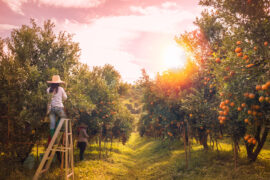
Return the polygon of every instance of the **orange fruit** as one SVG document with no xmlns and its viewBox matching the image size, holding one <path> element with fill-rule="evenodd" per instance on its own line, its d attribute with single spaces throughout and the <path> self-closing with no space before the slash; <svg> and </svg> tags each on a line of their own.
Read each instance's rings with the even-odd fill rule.
<svg viewBox="0 0 270 180">
<path fill-rule="evenodd" d="M 263 85 L 262 86 L 262 90 L 267 90 L 267 85 L 265 84 Z"/>
<path fill-rule="evenodd" d="M 225 104 L 228 104 L 230 102 L 227 98 L 225 101 Z"/>
<path fill-rule="evenodd" d="M 240 111 L 243 109 L 240 107 L 238 107 L 237 110 Z"/>
<path fill-rule="evenodd" d="M 257 110 L 261 108 L 260 107 L 259 105 L 255 105 L 254 108 L 255 109 Z"/>
<path fill-rule="evenodd" d="M 262 86 L 260 85 L 256 85 L 256 90 L 261 90 L 262 88 Z"/>
<path fill-rule="evenodd" d="M 255 146 L 256 142 L 256 139 L 253 139 L 252 141 L 252 145 L 253 143 Z"/>
<path fill-rule="evenodd" d="M 236 44 L 239 45 L 243 42 L 240 41 L 237 41 Z"/>
<path fill-rule="evenodd" d="M 251 144 L 253 139 L 251 137 L 249 140 L 248 138 L 248 143 Z"/>
<path fill-rule="evenodd" d="M 243 53 L 241 52 L 239 53 L 237 53 L 238 58 L 239 57 L 242 57 L 243 55 Z"/>
<path fill-rule="evenodd" d="M 262 96 L 259 97 L 259 102 L 262 102 L 266 99 Z"/>
<path fill-rule="evenodd" d="M 235 49 L 235 53 L 239 53 L 243 50 L 239 47 L 238 47 Z"/>
<path fill-rule="evenodd" d="M 242 102 L 241 107 L 245 108 L 243 107 L 246 107 L 246 105 L 247 104 L 243 103 Z"/>
<path fill-rule="evenodd" d="M 252 113 L 252 111 L 250 110 L 248 110 L 248 114 L 251 115 Z"/>
<path fill-rule="evenodd" d="M 249 123 L 249 120 L 247 119 L 244 120 L 245 123 Z"/>
<path fill-rule="evenodd" d="M 193 115 L 194 114 L 189 114 L 189 117 L 192 117 Z"/>
<path fill-rule="evenodd" d="M 249 97 L 250 99 L 254 99 L 255 98 L 255 94 L 251 93 L 249 93 Z"/>
<path fill-rule="evenodd" d="M 216 60 L 216 63 L 221 63 L 221 62 L 220 58 L 216 58 L 215 62 Z"/>
<path fill-rule="evenodd" d="M 265 85 L 268 87 L 270 87 L 270 81 L 268 81 L 268 83 L 267 81 Z"/>
<path fill-rule="evenodd" d="M 234 101 L 233 103 L 232 101 L 230 104 L 231 107 L 234 107 L 235 105 Z"/>
<path fill-rule="evenodd" d="M 244 93 L 245 98 L 246 97 L 249 97 L 249 93 L 245 92 L 247 93 Z"/>
<path fill-rule="evenodd" d="M 264 46 L 268 46 L 268 42 L 266 40 L 264 43 Z"/>
<path fill-rule="evenodd" d="M 254 48 L 255 52 L 257 49 L 256 45 Z"/>
<path fill-rule="evenodd" d="M 249 68 L 255 65 L 253 64 L 249 64 L 245 66 L 247 67 L 245 68 Z"/>
<path fill-rule="evenodd" d="M 250 135 L 247 135 L 243 138 L 247 141 L 250 137 Z"/>
<path fill-rule="evenodd" d="M 226 81 L 229 80 L 229 76 L 224 76 L 224 80 Z"/>
<path fill-rule="evenodd" d="M 246 56 L 245 54 L 242 59 L 245 60 L 249 59 L 248 58 L 247 54 Z"/>
</svg>

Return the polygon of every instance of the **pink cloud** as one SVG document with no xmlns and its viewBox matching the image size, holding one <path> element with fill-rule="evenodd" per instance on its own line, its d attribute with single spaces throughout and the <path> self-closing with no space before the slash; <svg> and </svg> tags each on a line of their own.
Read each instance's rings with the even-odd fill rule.
<svg viewBox="0 0 270 180">
<path fill-rule="evenodd" d="M 24 13 L 22 9 L 22 6 L 27 3 L 33 3 L 38 5 L 38 6 L 42 5 L 49 6 L 61 7 L 68 8 L 70 7 L 75 8 L 87 8 L 96 7 L 105 2 L 105 0 L 1 0 L 5 3 L 10 7 L 10 9 L 19 14 L 24 15 Z"/>
<path fill-rule="evenodd" d="M 59 7 L 63 7 L 82 8 L 87 8 L 96 7 L 104 3 L 106 1 L 104 0 L 34 0 L 40 5 L 46 5 Z"/>
<path fill-rule="evenodd" d="M 24 15 L 24 14 L 21 8 L 22 4 L 27 2 L 29 0 L 1 0 L 8 5 L 12 11 L 13 11 L 19 14 Z"/>
<path fill-rule="evenodd" d="M 60 0 L 26 0 L 18 5 L 24 16 L 18 15 L 11 11 L 6 10 L 7 2 L 6 3 L 1 5 L 0 0 L 0 9 L 5 11 L 6 19 L 0 13 L 0 35 L 11 30 L 13 25 L 14 27 L 29 23 L 29 17 L 34 17 L 40 24 L 47 19 L 52 19 L 56 25 L 56 32 L 64 30 L 70 33 L 74 34 L 74 41 L 79 42 L 81 50 L 81 62 L 86 63 L 90 66 L 101 66 L 105 64 L 112 64 L 121 74 L 124 80 L 130 82 L 134 81 L 140 76 L 142 68 L 145 68 L 151 76 L 162 70 L 162 51 L 169 45 L 174 42 L 174 35 L 196 28 L 192 23 L 199 14 L 201 9 L 197 6 L 198 0 L 194 1 L 160 0 L 101 0 L 103 1 L 91 0 L 93 4 L 82 6 L 87 0 L 82 1 Z"/>
</svg>

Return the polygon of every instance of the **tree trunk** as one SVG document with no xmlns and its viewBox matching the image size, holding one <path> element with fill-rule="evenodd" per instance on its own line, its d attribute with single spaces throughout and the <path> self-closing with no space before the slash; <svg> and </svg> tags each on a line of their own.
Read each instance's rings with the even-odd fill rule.
<svg viewBox="0 0 270 180">
<path fill-rule="evenodd" d="M 202 144 L 204 148 L 204 150 L 208 150 L 207 138 L 208 134 L 204 131 L 200 131 L 199 129 L 199 138 L 200 144 Z"/>
<path fill-rule="evenodd" d="M 233 145 L 234 155 L 234 164 L 235 170 L 237 168 L 238 156 L 238 142 L 234 141 L 234 145 L 233 143 L 234 147 Z"/>
<path fill-rule="evenodd" d="M 187 144 L 186 141 L 186 131 L 184 126 L 183 131 L 183 138 L 184 144 L 185 154 L 186 168 L 187 170 L 188 166 L 188 158 L 186 144 Z"/>
<path fill-rule="evenodd" d="M 257 131 L 255 136 L 258 144 L 255 150 L 254 151 L 255 145 L 251 145 L 246 143 L 246 149 L 248 158 L 251 162 L 255 162 L 261 150 L 264 145 L 265 141 L 266 141 L 269 130 L 270 129 L 266 127 L 262 129 L 258 127 L 257 130 Z M 261 129 L 262 131 L 262 136 L 260 139 Z"/>
</svg>

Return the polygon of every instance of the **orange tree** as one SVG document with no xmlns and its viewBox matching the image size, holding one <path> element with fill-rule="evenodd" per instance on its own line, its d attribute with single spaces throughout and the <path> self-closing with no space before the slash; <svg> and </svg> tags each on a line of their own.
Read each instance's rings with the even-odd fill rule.
<svg viewBox="0 0 270 180">
<path fill-rule="evenodd" d="M 1 118 L 0 125 L 1 138 L 0 143 L 0 151 L 5 153 L 2 158 L 12 159 L 16 161 L 23 161 L 28 155 L 32 148 L 34 143 L 44 135 L 47 129 L 41 121 L 45 117 L 47 101 L 46 91 L 47 86 L 46 81 L 50 79 L 53 74 L 59 74 L 65 81 L 70 69 L 76 65 L 79 57 L 79 49 L 78 44 L 73 42 L 71 36 L 61 31 L 57 37 L 53 32 L 54 24 L 49 21 L 45 21 L 43 27 L 39 27 L 32 19 L 30 26 L 25 25 L 12 31 L 10 36 L 1 42 L 0 59 L 0 80 L 1 84 L 0 97 L 0 104 L 1 108 L 0 117 Z M 6 51 L 2 50 L 5 43 Z"/>
<path fill-rule="evenodd" d="M 190 89 L 191 83 L 189 76 L 198 70 L 190 60 L 184 69 L 172 71 L 167 71 L 160 75 L 158 74 L 155 80 L 150 80 L 144 70 L 143 73 L 143 77 L 140 83 L 143 88 L 144 92 L 143 102 L 144 104 L 144 112 L 142 115 L 140 122 L 140 132 L 142 136 L 145 132 L 145 135 L 166 138 L 171 138 L 171 139 L 179 137 L 183 131 L 180 131 L 187 127 L 184 123 L 185 111 L 181 108 L 182 104 L 181 105 L 180 99 L 184 91 L 188 91 Z"/>
<path fill-rule="evenodd" d="M 196 24 L 201 28 L 210 44 L 214 56 L 208 60 L 213 62 L 210 67 L 217 80 L 217 89 L 220 95 L 220 100 L 219 121 L 227 135 L 231 137 L 234 144 L 235 159 L 237 158 L 238 146 L 239 141 L 246 133 L 245 140 L 248 158 L 253 161 L 255 161 L 265 142 L 268 132 L 269 115 L 267 115 L 269 111 L 268 98 L 269 95 L 267 82 L 269 81 L 269 47 L 268 43 L 270 35 L 270 27 L 268 22 L 269 18 L 269 8 L 270 2 L 265 0 L 251 1 L 240 0 L 240 1 L 229 0 L 223 1 L 211 0 L 202 0 L 199 4 L 212 7 L 215 10 L 202 12 L 202 18 L 197 20 Z M 259 90 L 262 84 L 264 85 L 264 90 Z"/>
<path fill-rule="evenodd" d="M 70 116 L 77 120 L 78 123 L 82 121 L 88 125 L 91 136 L 100 135 L 103 140 L 107 141 L 107 138 L 120 138 L 127 140 L 130 134 L 133 118 L 129 111 L 124 107 L 120 104 L 119 97 L 121 92 L 125 92 L 123 83 L 121 83 L 119 73 L 110 65 L 106 65 L 102 67 L 94 67 L 93 70 L 90 70 L 87 65 L 82 64 L 73 69 L 72 74 L 69 81 L 70 84 L 68 89 L 71 97 L 67 104 L 68 104 L 67 109 L 70 114 Z"/>
<path fill-rule="evenodd" d="M 4 40 L 0 39 L 0 80 L 1 84 L 0 95 L 0 105 L 1 109 L 0 116 L 0 129 L 1 135 L 0 146 L 1 158 L 12 160 L 11 162 L 23 161 L 31 151 L 34 144 L 38 141 L 47 136 L 49 128 L 47 123 L 42 123 L 46 113 L 47 99 L 46 90 L 48 86 L 46 81 L 50 79 L 52 75 L 59 74 L 66 83 L 65 88 L 68 95 L 68 99 L 65 103 L 65 107 L 69 118 L 86 121 L 89 125 L 91 133 L 101 132 L 100 127 L 115 127 L 127 138 L 131 130 L 132 117 L 129 112 L 122 109 L 118 101 L 119 93 L 124 92 L 123 83 L 121 83 L 119 74 L 112 66 L 96 67 L 91 71 L 87 66 L 78 62 L 79 54 L 79 48 L 78 44 L 72 41 L 72 36 L 64 32 L 55 35 L 53 30 L 54 24 L 50 21 L 45 21 L 43 27 L 39 27 L 32 19 L 30 26 L 24 25 L 21 28 L 13 30 L 10 37 Z M 6 46 L 6 51 L 3 50 Z"/>
<path fill-rule="evenodd" d="M 188 123 L 191 128 L 192 135 L 196 137 L 204 147 L 206 149 L 208 149 L 207 141 L 208 133 L 210 136 L 212 141 L 215 142 L 220 135 L 220 129 L 219 125 L 216 120 L 217 114 L 216 109 L 218 96 L 216 96 L 216 80 L 215 75 L 211 71 L 211 66 L 212 62 L 209 59 L 209 55 L 211 52 L 210 45 L 203 33 L 199 30 L 193 30 L 195 31 L 185 33 L 175 39 L 177 43 L 183 47 L 189 59 L 193 62 L 193 66 L 197 66 L 197 71 L 191 75 L 189 75 L 190 86 L 191 90 L 183 94 L 180 99 L 183 105 L 182 108 L 186 113 L 186 118 Z"/>
</svg>

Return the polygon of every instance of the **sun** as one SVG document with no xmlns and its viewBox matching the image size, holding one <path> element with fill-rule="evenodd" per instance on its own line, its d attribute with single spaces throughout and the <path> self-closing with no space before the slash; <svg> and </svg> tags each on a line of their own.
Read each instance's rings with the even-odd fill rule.
<svg viewBox="0 0 270 180">
<path fill-rule="evenodd" d="M 179 46 L 175 43 L 176 44 L 172 44 L 166 47 L 163 53 L 163 69 L 165 70 L 174 69 L 183 68 L 185 66 L 186 62 L 186 58 L 184 50 Z"/>
</svg>

